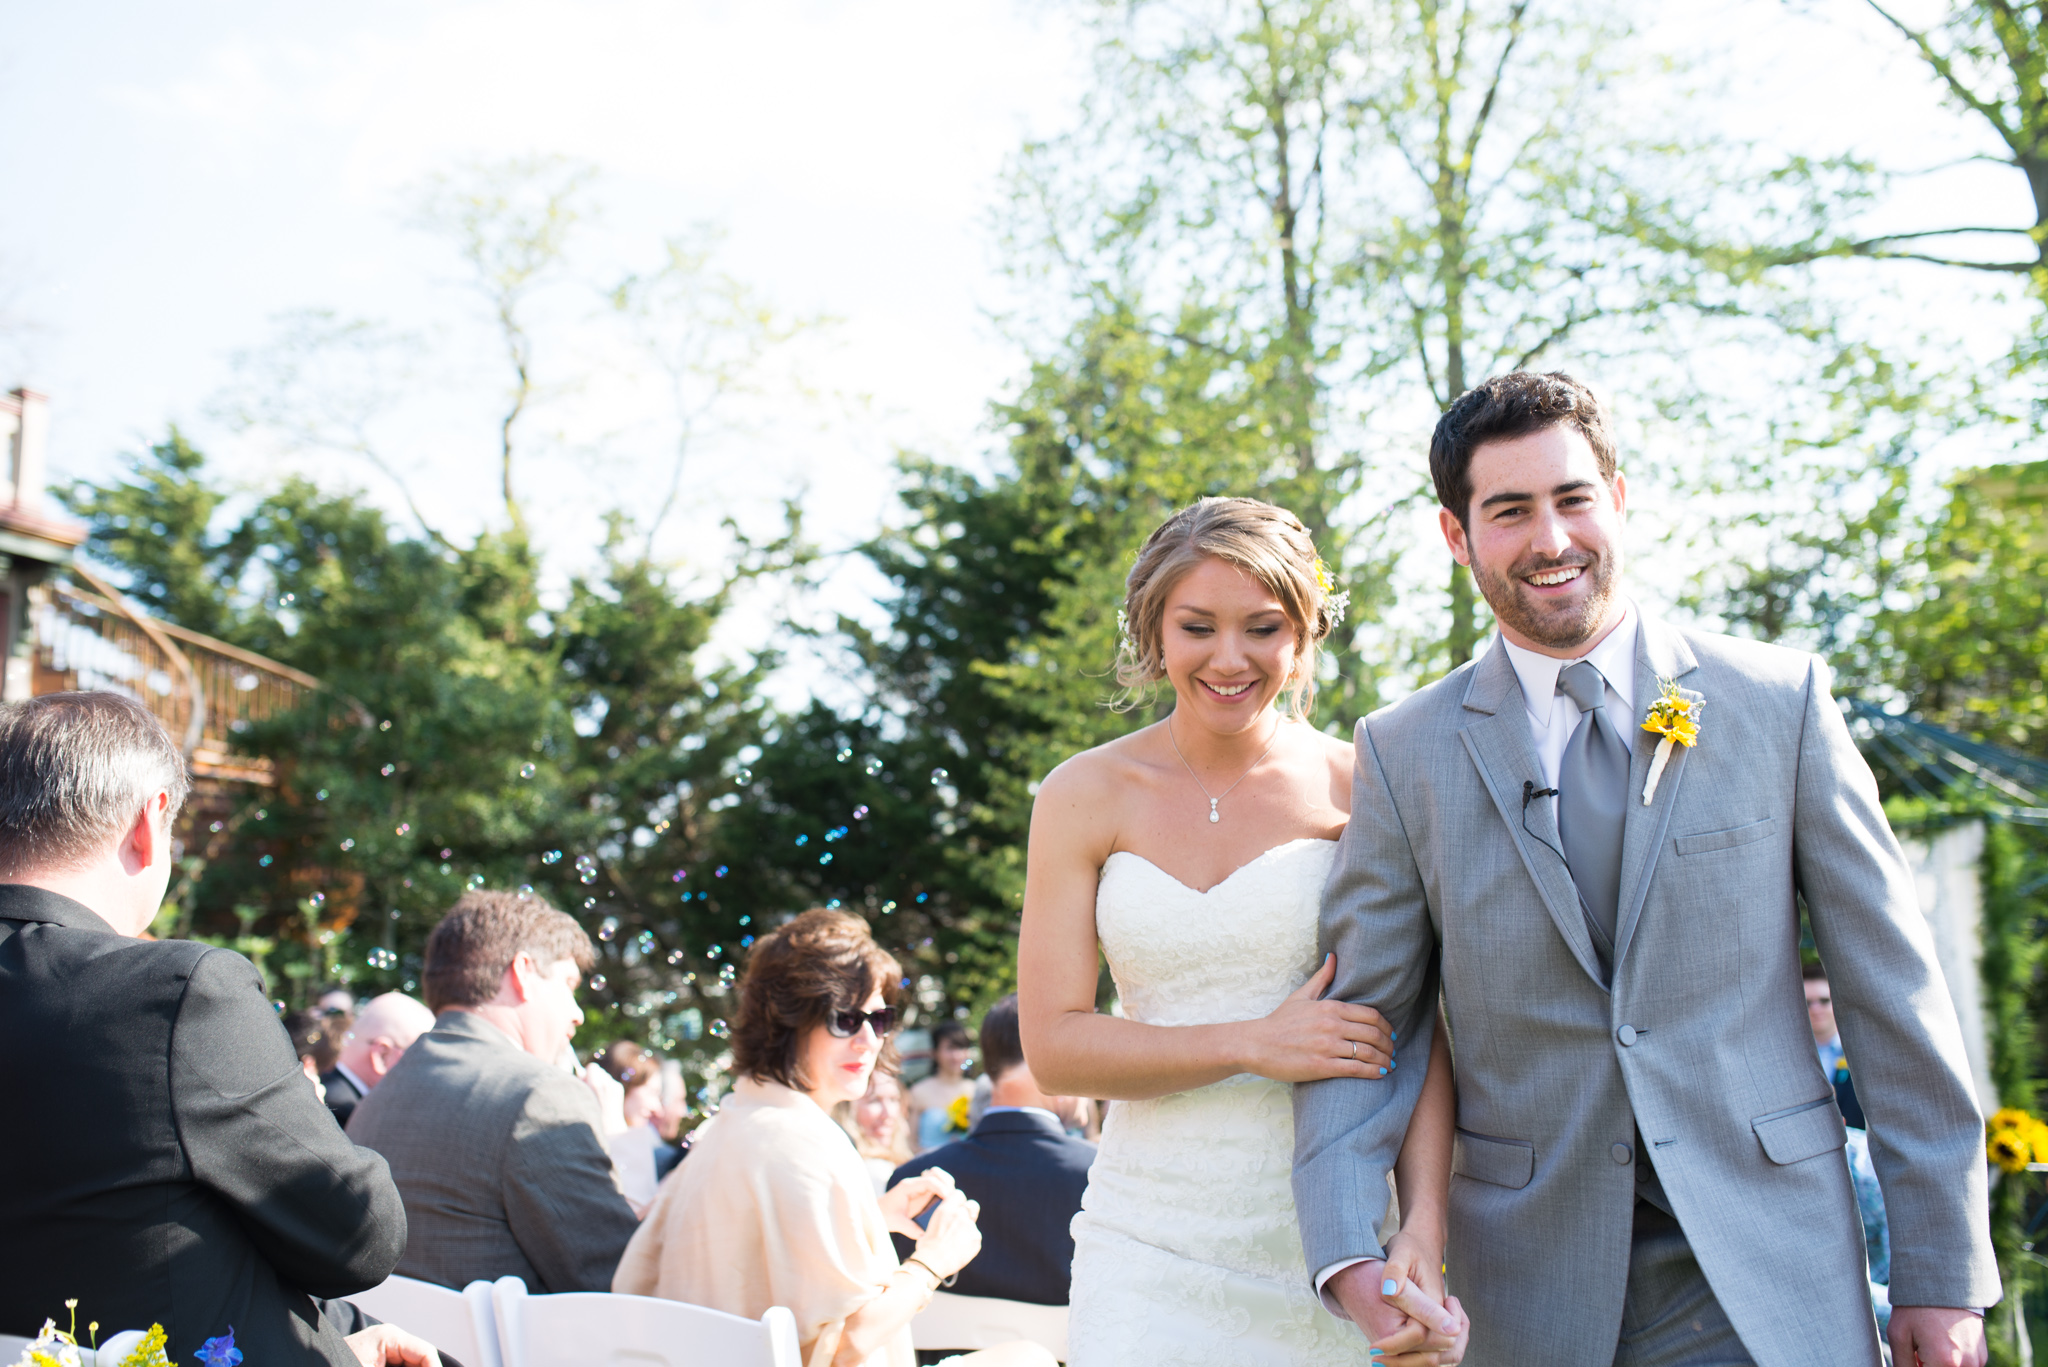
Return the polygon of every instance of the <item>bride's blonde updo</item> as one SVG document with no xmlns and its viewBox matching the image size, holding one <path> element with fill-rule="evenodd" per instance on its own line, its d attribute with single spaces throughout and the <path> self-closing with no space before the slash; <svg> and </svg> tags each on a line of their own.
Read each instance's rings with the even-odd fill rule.
<svg viewBox="0 0 2048 1367">
<path fill-rule="evenodd" d="M 1145 541 L 1128 576 L 1117 668 L 1117 680 L 1128 689 L 1142 690 L 1164 679 L 1163 616 L 1168 597 L 1181 579 L 1204 559 L 1215 558 L 1251 574 L 1278 599 L 1296 631 L 1297 651 L 1283 695 L 1289 715 L 1304 720 L 1313 704 L 1318 647 L 1341 620 L 1348 595 L 1338 593 L 1302 522 L 1292 512 L 1256 499 L 1211 496 L 1173 514 Z"/>
</svg>

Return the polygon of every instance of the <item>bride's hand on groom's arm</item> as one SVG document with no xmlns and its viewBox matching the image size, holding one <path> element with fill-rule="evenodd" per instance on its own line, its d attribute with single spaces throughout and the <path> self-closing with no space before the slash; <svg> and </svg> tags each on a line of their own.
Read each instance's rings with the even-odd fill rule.
<svg viewBox="0 0 2048 1367">
<path fill-rule="evenodd" d="M 1248 1025 L 1244 1035 L 1247 1070 L 1271 1079 L 1293 1083 L 1337 1077 L 1377 1078 L 1387 1076 L 1395 1065 L 1395 1042 L 1383 1017 L 1372 1007 L 1321 998 L 1335 977 L 1335 955 L 1329 955 L 1315 974 L 1269 1015 Z"/>
</svg>

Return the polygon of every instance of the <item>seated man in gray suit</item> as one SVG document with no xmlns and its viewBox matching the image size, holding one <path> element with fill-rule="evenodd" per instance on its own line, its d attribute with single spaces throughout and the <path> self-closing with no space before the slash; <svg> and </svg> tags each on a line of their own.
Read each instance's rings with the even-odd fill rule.
<svg viewBox="0 0 2048 1367">
<path fill-rule="evenodd" d="M 458 1289 L 474 1280 L 518 1275 L 532 1292 L 606 1291 L 637 1221 L 615 1182 L 610 1159 L 599 1140 L 596 1096 L 558 1064 L 582 1015 L 573 993 L 596 957 L 588 936 L 574 920 L 534 895 L 483 891 L 464 894 L 428 938 L 424 976 L 425 1000 L 438 1019 L 357 1107 L 349 1123 L 349 1138 L 384 1155 L 405 1204 L 410 1233 L 398 1273 Z"/>
</svg>

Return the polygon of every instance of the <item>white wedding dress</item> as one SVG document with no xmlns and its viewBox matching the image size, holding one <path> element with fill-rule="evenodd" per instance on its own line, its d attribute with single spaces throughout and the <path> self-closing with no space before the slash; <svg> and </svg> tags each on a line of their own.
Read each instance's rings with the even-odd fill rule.
<svg viewBox="0 0 2048 1367">
<path fill-rule="evenodd" d="M 1220 1367 L 1302 1367 L 1371 1362 L 1365 1336 L 1320 1307 L 1304 1265 L 1291 1188 L 1293 1129 L 1289 1085 L 1243 1073 L 1202 1088 L 1151 1100 L 1112 1103 L 1074 1231 L 1075 1240 L 1069 1333 L 1070 1367 L 1144 1367 L 1149 1364 L 1215 1364 Z M 1128 1018 L 1168 1026 L 1251 1020 L 1268 1014 L 1315 971 L 1320 896 L 1337 848 L 1331 840 L 1301 839 L 1270 849 L 1206 892 L 1195 891 L 1131 852 L 1113 853 L 1101 872 L 1096 909 L 1097 932 Z"/>
</svg>

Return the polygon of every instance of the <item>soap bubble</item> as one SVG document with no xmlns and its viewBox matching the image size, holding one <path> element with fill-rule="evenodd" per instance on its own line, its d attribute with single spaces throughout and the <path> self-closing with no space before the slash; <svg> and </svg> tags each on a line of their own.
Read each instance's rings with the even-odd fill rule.
<svg viewBox="0 0 2048 1367">
<path fill-rule="evenodd" d="M 386 763 L 379 771 L 382 776 L 389 777 L 395 772 L 395 765 Z"/>
<path fill-rule="evenodd" d="M 721 983 L 729 986 L 736 980 L 738 973 L 736 966 L 729 963 L 721 966 L 718 976 Z"/>
<path fill-rule="evenodd" d="M 713 1019 L 708 1028 L 709 1032 L 716 1038 L 724 1039 L 729 1037 L 730 1029 L 726 1021 L 722 1019 Z"/>
<path fill-rule="evenodd" d="M 340 842 L 340 849 L 345 852 L 353 849 L 356 843 L 353 838 L 346 838 Z"/>
<path fill-rule="evenodd" d="M 866 775 L 872 777 L 880 774 L 883 768 L 882 762 L 876 758 L 869 758 L 863 766 L 863 770 Z"/>
<path fill-rule="evenodd" d="M 750 948 L 756 937 L 749 935 L 742 937 L 741 944 L 742 948 Z"/>
<path fill-rule="evenodd" d="M 642 955 L 651 955 L 656 947 L 656 938 L 652 932 L 644 930 L 636 937 L 636 947 Z"/>
<path fill-rule="evenodd" d="M 273 856 L 266 854 L 258 859 L 259 867 L 268 868 L 274 861 Z"/>
<path fill-rule="evenodd" d="M 889 900 L 884 902 L 881 909 L 884 914 L 893 914 L 898 904 L 893 900 Z"/>
<path fill-rule="evenodd" d="M 723 952 L 723 945 L 715 943 L 707 947 L 707 956 L 713 958 L 719 957 Z"/>
<path fill-rule="evenodd" d="M 584 910 L 590 910 L 595 908 L 597 904 L 597 900 L 594 896 L 585 898 L 582 905 Z"/>
<path fill-rule="evenodd" d="M 842 747 L 837 752 L 835 757 L 838 762 L 845 763 L 851 759 L 853 753 L 851 749 Z"/>
<path fill-rule="evenodd" d="M 522 779 L 531 779 L 537 773 L 537 766 L 530 762 L 522 764 L 520 768 L 519 775 Z"/>
<path fill-rule="evenodd" d="M 564 852 L 560 850 L 548 850 L 541 855 L 541 862 L 545 865 L 552 865 L 560 861 Z"/>
<path fill-rule="evenodd" d="M 728 866 L 724 865 L 719 865 L 714 871 L 714 877 L 723 879 L 728 871 Z"/>
<path fill-rule="evenodd" d="M 380 722 L 379 727 L 380 731 L 390 731 L 393 722 L 387 719 Z"/>
<path fill-rule="evenodd" d="M 296 594 L 289 592 L 282 594 L 279 600 L 280 607 L 290 607 L 296 602 Z"/>
<path fill-rule="evenodd" d="M 448 848 L 443 848 L 439 853 L 439 858 L 445 861 L 452 858 L 452 849 Z"/>
<path fill-rule="evenodd" d="M 608 979 L 602 974 L 598 974 L 588 980 L 588 987 L 594 991 L 604 991 L 608 985 Z"/>
<path fill-rule="evenodd" d="M 480 872 L 471 876 L 466 881 L 465 886 L 471 890 L 481 889 L 485 884 L 485 877 Z"/>
<path fill-rule="evenodd" d="M 533 895 L 534 890 L 532 884 L 521 884 L 517 891 L 519 898 L 527 898 Z"/>
<path fill-rule="evenodd" d="M 833 861 L 834 857 L 833 852 L 827 852 L 820 856 L 818 862 L 820 866 L 828 865 Z"/>
<path fill-rule="evenodd" d="M 928 900 L 930 894 L 921 892 L 915 898 L 916 902 L 922 904 Z"/>
<path fill-rule="evenodd" d="M 852 814 L 853 820 L 861 820 L 866 818 L 869 814 L 870 808 L 865 805 L 860 805 L 855 808 Z"/>
<path fill-rule="evenodd" d="M 412 829 L 409 823 L 400 823 L 396 828 L 396 834 L 401 837 L 408 835 Z"/>
<path fill-rule="evenodd" d="M 933 786 L 943 785 L 949 781 L 950 777 L 949 771 L 941 766 L 931 770 L 930 781 Z"/>
<path fill-rule="evenodd" d="M 323 788 L 316 791 L 315 798 L 316 801 L 325 801 L 329 795 L 328 789 Z"/>
<path fill-rule="evenodd" d="M 750 767 L 740 766 L 735 769 L 734 776 L 737 783 L 742 784 L 752 783 L 753 778 L 753 772 Z"/>
<path fill-rule="evenodd" d="M 800 847 L 808 843 L 809 838 L 808 834 L 800 834 L 796 837 L 795 844 Z"/>
<path fill-rule="evenodd" d="M 312 906 L 316 911 L 324 906 L 327 899 L 325 893 L 317 891 L 310 895 L 308 899 Z"/>
<path fill-rule="evenodd" d="M 366 962 L 370 968 L 381 970 L 388 970 L 397 966 L 398 958 L 394 952 L 386 948 L 378 947 L 369 951 Z"/>
<path fill-rule="evenodd" d="M 217 820 L 209 824 L 209 831 L 213 833 L 220 833 L 224 828 L 224 823 Z"/>
<path fill-rule="evenodd" d="M 688 874 L 688 869 L 678 868 L 672 875 L 671 881 L 678 883 L 687 878 Z"/>
<path fill-rule="evenodd" d="M 602 941 L 609 941 L 613 939 L 619 928 L 619 919 L 614 916 L 608 916 L 603 921 L 598 932 L 598 938 Z"/>
<path fill-rule="evenodd" d="M 676 949 L 671 951 L 667 957 L 667 962 L 671 965 L 679 964 L 685 955 L 681 949 Z"/>
</svg>

